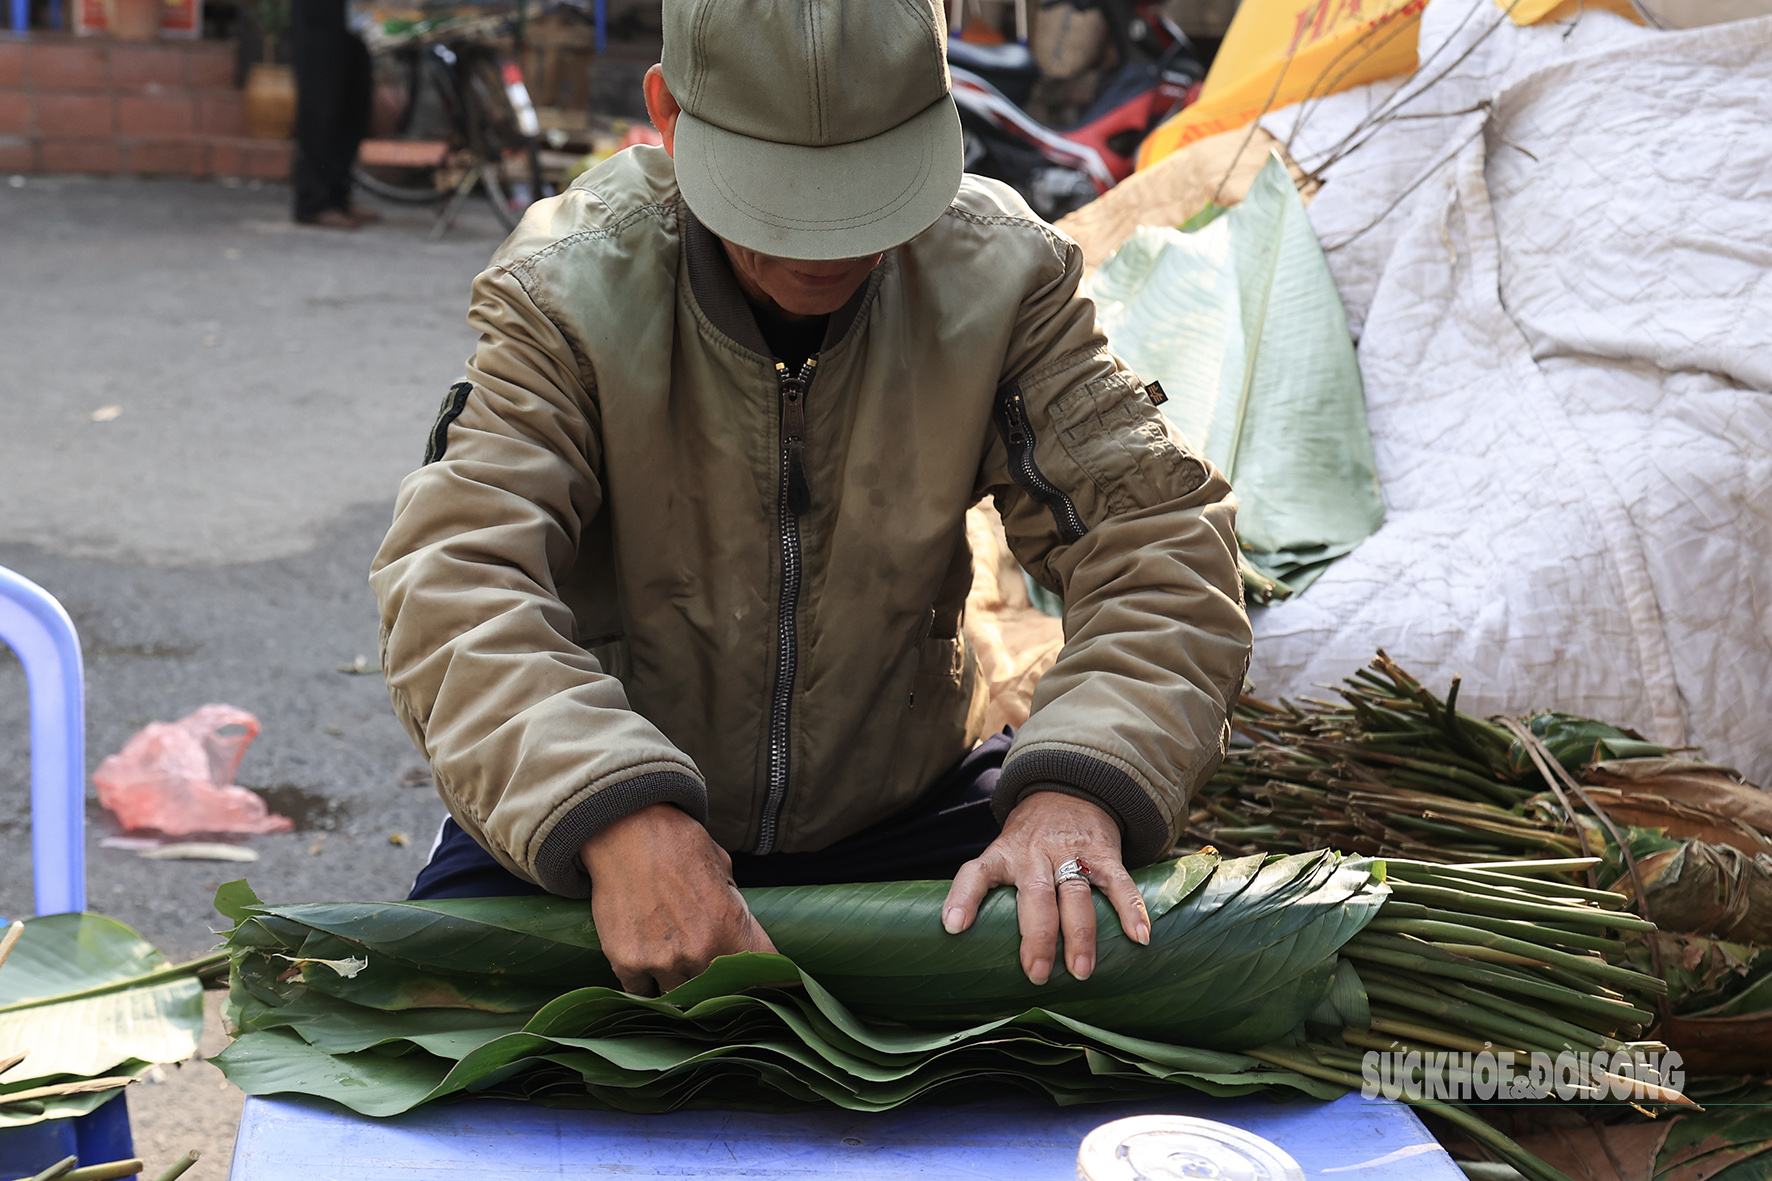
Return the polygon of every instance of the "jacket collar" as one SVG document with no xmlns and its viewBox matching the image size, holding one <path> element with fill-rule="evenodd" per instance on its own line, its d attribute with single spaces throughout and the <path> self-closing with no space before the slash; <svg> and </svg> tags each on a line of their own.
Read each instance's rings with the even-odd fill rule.
<svg viewBox="0 0 1772 1181">
<path fill-rule="evenodd" d="M 685 244 L 690 288 L 697 303 L 713 325 L 742 346 L 765 357 L 771 354 L 736 278 L 720 240 L 685 207 Z M 878 267 L 845 304 L 830 316 L 821 350 L 828 351 L 842 339 L 856 319 L 882 267 Z"/>
</svg>

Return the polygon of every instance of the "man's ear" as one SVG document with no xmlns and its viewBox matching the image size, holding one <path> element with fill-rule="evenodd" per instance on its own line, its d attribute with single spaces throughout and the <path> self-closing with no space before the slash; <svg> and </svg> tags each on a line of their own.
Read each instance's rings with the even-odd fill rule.
<svg viewBox="0 0 1772 1181">
<path fill-rule="evenodd" d="M 653 64 L 644 76 L 643 87 L 646 106 L 651 121 L 662 137 L 664 149 L 669 153 L 673 152 L 675 126 L 681 107 L 668 88 L 660 64 Z"/>
</svg>

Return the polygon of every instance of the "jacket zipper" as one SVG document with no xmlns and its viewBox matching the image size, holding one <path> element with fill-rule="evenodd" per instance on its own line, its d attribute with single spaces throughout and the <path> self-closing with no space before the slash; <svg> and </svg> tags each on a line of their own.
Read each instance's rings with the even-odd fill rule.
<svg viewBox="0 0 1772 1181">
<path fill-rule="evenodd" d="M 797 673 L 797 608 L 802 576 L 802 559 L 799 520 L 810 508 L 810 493 L 804 469 L 805 401 L 818 361 L 815 355 L 807 359 L 796 376 L 783 363 L 775 362 L 781 401 L 781 422 L 778 523 L 781 564 L 781 586 L 778 607 L 778 642 L 774 689 L 770 706 L 767 765 L 767 793 L 755 853 L 763 856 L 775 851 L 779 818 L 790 782 L 791 704 Z"/>
<path fill-rule="evenodd" d="M 996 404 L 996 423 L 1005 444 L 1011 478 L 1052 512 L 1060 533 L 1066 543 L 1078 541 L 1088 530 L 1071 499 L 1042 475 L 1035 461 L 1036 438 L 1029 422 L 1022 393 L 1018 386 L 1010 385 L 999 391 Z"/>
</svg>

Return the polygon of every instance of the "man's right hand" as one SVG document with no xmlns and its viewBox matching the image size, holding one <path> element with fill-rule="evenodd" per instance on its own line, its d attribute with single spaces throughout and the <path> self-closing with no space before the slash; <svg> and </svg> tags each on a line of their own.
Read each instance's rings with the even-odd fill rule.
<svg viewBox="0 0 1772 1181">
<path fill-rule="evenodd" d="M 584 845 L 580 855 L 592 882 L 591 897 L 593 916 L 601 945 L 625 991 L 649 996 L 670 990 L 702 972 L 718 956 L 748 951 L 775 952 L 774 945 L 749 911 L 733 880 L 730 857 L 695 819 L 672 805 L 655 803 L 609 825 Z"/>
</svg>

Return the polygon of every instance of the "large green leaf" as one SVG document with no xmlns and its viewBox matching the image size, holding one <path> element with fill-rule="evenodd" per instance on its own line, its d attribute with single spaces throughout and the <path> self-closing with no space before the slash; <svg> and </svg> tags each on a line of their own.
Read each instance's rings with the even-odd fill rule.
<svg viewBox="0 0 1772 1181">
<path fill-rule="evenodd" d="M 1107 901 L 1097 894 L 1098 963 L 1087 982 L 1058 974 L 1045 986 L 1031 985 L 1019 968 L 1014 892 L 992 891 L 971 930 L 957 937 L 944 934 L 938 920 L 945 882 L 908 882 L 748 891 L 747 900 L 780 951 L 858 1012 L 902 1021 L 948 1023 L 1019 1011 L 1034 1005 L 1113 1028 L 1186 1045 L 1240 1049 L 1262 1044 L 1292 1028 L 1326 995 L 1336 950 L 1371 918 L 1387 893 L 1370 881 L 1369 863 L 1325 853 L 1270 859 L 1255 857 L 1220 863 L 1209 857 L 1186 858 L 1136 874 L 1148 892 L 1177 873 L 1193 887 L 1165 909 L 1154 906 L 1151 944 L 1142 948 L 1125 938 Z"/>
<path fill-rule="evenodd" d="M 214 1060 L 230 1080 L 251 1095 L 296 1093 L 332 1099 L 366 1115 L 393 1115 L 423 1103 L 449 1071 L 450 1061 L 421 1053 L 391 1056 L 368 1053 L 330 1054 L 312 1046 L 286 1030 L 242 1033 Z"/>
<path fill-rule="evenodd" d="M 180 1061 L 195 1053 L 202 1023 L 201 985 L 191 976 L 70 1001 L 0 1013 L 0 1059 L 28 1051 L 26 1059 L 0 1077 L 0 1086 L 15 1087 L 24 1081 L 73 1076 L 103 1076 L 132 1059 L 147 1063 Z M 27 919 L 21 939 L 0 971 L 0 1006 L 79 991 L 140 976 L 168 966 L 166 958 L 122 923 L 102 915 L 69 913 Z"/>
<path fill-rule="evenodd" d="M 1285 167 L 1276 158 L 1266 165 L 1241 203 L 1192 232 L 1163 227 L 1142 227 L 1101 267 L 1089 284 L 1113 348 L 1147 381 L 1160 380 L 1169 397 L 1161 409 L 1203 454 L 1226 472 L 1239 493 L 1238 534 L 1254 567 L 1301 590 L 1333 559 L 1353 549 L 1382 523 L 1383 512 L 1358 366 L 1341 301 L 1312 228 Z"/>
</svg>

